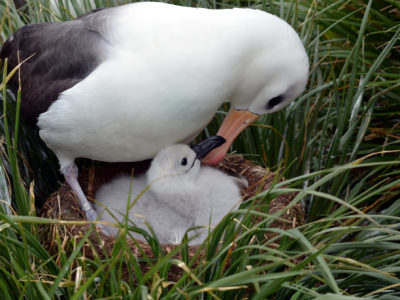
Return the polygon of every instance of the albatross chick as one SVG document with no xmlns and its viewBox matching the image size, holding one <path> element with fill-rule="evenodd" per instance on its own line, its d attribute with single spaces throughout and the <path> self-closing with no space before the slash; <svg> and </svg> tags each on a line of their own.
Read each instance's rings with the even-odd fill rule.
<svg viewBox="0 0 400 300">
<path fill-rule="evenodd" d="M 180 242 L 188 229 L 195 226 L 202 226 L 202 228 L 189 231 L 190 245 L 194 245 L 202 243 L 208 234 L 210 224 L 211 229 L 220 222 L 222 218 L 240 202 L 241 198 L 240 191 L 233 178 L 216 169 L 206 166 L 200 167 L 200 159 L 210 151 L 221 144 L 225 140 L 217 136 L 206 140 L 191 148 L 186 145 L 178 144 L 163 148 L 155 157 L 147 173 L 138 177 L 123 176 L 115 179 L 109 183 L 102 186 L 96 194 L 97 205 L 96 210 L 100 215 L 100 219 L 104 221 L 124 223 L 127 210 L 129 222 L 133 222 L 137 226 L 150 232 L 146 224 L 150 224 L 160 242 L 166 244 L 176 244 Z M 115 236 L 119 232 L 117 228 L 108 226 L 107 231 Z M 144 238 L 140 235 L 133 232 L 133 236 L 139 239 Z M 105 206 L 111 213 L 104 209 Z M 146 187 L 150 188 L 145 191 Z"/>
</svg>

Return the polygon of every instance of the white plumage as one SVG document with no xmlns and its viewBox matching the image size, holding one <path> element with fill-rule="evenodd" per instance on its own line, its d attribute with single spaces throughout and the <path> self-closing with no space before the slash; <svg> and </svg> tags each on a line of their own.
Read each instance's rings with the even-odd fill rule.
<svg viewBox="0 0 400 300">
<path fill-rule="evenodd" d="M 233 178 L 211 167 L 201 167 L 194 151 L 185 145 L 172 145 L 161 150 L 155 157 L 150 168 L 146 174 L 132 179 L 128 176 L 122 176 L 102 186 L 96 194 L 96 200 L 102 205 L 96 205 L 96 210 L 101 216 L 101 220 L 115 223 L 115 219 L 106 211 L 104 211 L 103 205 L 108 208 L 123 225 L 128 208 L 128 204 L 137 201 L 128 212 L 129 220 L 138 226 L 149 231 L 145 222 L 150 223 L 161 243 L 169 243 L 176 244 L 180 242 L 188 229 L 194 226 L 205 226 L 203 228 L 189 232 L 189 237 L 198 236 L 189 242 L 193 245 L 200 244 L 206 238 L 210 225 L 212 230 L 228 212 L 236 207 L 241 201 L 240 191 Z M 117 228 L 109 226 L 105 229 L 114 236 L 118 233 Z M 149 185 L 148 190 L 138 198 L 136 197 Z M 134 233 L 135 238 L 144 239 L 141 235 Z M 182 166 L 182 161 L 185 157 L 188 162 Z"/>
<path fill-rule="evenodd" d="M 61 94 L 48 111 L 40 115 L 38 124 L 41 137 L 57 155 L 62 169 L 71 164 L 76 157 L 86 157 L 103 161 L 137 161 L 151 158 L 163 147 L 174 143 L 190 141 L 207 125 L 222 102 L 229 99 L 234 109 L 247 109 L 256 114 L 263 114 L 278 110 L 289 103 L 303 90 L 307 77 L 308 63 L 304 49 L 296 33 L 287 23 L 277 17 L 258 10 L 246 9 L 213 10 L 182 7 L 159 3 L 136 3 L 107 10 L 103 24 L 97 29 L 104 39 L 103 46 L 100 50 L 105 60 L 86 78 Z M 270 99 L 284 93 L 286 98 L 269 110 L 266 105 Z"/>
</svg>

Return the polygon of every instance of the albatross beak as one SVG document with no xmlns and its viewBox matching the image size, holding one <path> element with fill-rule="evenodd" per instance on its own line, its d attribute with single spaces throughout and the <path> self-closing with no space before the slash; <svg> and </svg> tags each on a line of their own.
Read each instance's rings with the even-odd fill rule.
<svg viewBox="0 0 400 300">
<path fill-rule="evenodd" d="M 223 159 L 229 148 L 237 136 L 254 121 L 261 116 L 250 112 L 246 110 L 240 111 L 233 109 L 231 109 L 228 114 L 225 118 L 217 134 L 218 136 L 222 136 L 226 139 L 226 143 L 220 147 L 212 151 L 201 161 L 205 164 L 215 164 Z"/>
<path fill-rule="evenodd" d="M 193 146 L 192 149 L 196 154 L 196 158 L 200 160 L 204 158 L 209 152 L 225 143 L 226 141 L 223 137 L 217 136 L 213 136 Z"/>
</svg>

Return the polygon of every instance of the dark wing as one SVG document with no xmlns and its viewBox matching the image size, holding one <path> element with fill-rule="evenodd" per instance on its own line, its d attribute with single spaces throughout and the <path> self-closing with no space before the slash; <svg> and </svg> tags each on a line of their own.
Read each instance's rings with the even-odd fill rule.
<svg viewBox="0 0 400 300">
<path fill-rule="evenodd" d="M 47 110 L 52 103 L 57 99 L 62 92 L 72 87 L 91 73 L 104 59 L 104 49 L 108 46 L 107 42 L 96 29 L 96 19 L 92 19 L 98 14 L 103 15 L 97 11 L 87 14 L 76 20 L 62 23 L 48 23 L 28 25 L 21 28 L 4 43 L 0 51 L 0 59 L 8 58 L 8 69 L 9 73 L 20 62 L 31 56 L 21 67 L 21 112 L 27 122 L 32 125 L 36 124 L 38 116 Z M 11 90 L 16 93 L 18 89 L 18 77 L 16 73 L 8 84 Z M 98 22 L 104 21 L 104 16 L 99 16 Z"/>
</svg>

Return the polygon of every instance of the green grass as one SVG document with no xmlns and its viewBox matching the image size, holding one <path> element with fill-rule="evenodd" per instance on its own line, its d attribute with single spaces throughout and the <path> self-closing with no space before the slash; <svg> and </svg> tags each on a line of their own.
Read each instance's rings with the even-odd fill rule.
<svg viewBox="0 0 400 300">
<path fill-rule="evenodd" d="M 0 177 L 0 193 L 2 201 L 13 201 L 13 212 L 4 205 L 0 217 L 0 293 L 2 299 L 79 299 L 87 297 L 113 299 L 127 298 L 142 299 L 241 299 L 245 297 L 255 299 L 400 299 L 400 200 L 400 130 L 400 27 L 399 22 L 400 2 L 392 0 L 370 1 L 300 1 L 177 1 L 173 3 L 215 8 L 249 6 L 266 10 L 288 20 L 301 36 L 310 57 L 310 79 L 306 90 L 300 98 L 285 110 L 264 117 L 240 136 L 232 148 L 257 163 L 277 171 L 287 179 L 256 198 L 263 198 L 266 203 L 281 193 L 298 192 L 291 205 L 301 202 L 307 213 L 307 223 L 299 228 L 284 231 L 270 226 L 284 211 L 271 215 L 256 210 L 251 201 L 223 220 L 203 246 L 207 258 L 196 266 L 187 255 L 187 246 L 184 242 L 179 249 L 183 254 L 180 261 L 162 252 L 155 238 L 148 237 L 157 260 L 145 259 L 152 265 L 148 271 L 141 271 L 137 261 L 128 249 L 124 236 L 117 242 L 109 259 L 83 259 L 82 247 L 86 237 L 79 241 L 69 241 L 66 246 L 59 240 L 59 254 L 50 255 L 39 242 L 38 224 L 49 224 L 56 221 L 35 217 L 34 203 L 40 204 L 56 188 L 59 180 L 57 161 L 32 130 L 27 127 L 18 119 L 19 95 L 12 95 L 5 87 L 6 75 L 13 70 L 2 70 L 1 94 L 3 111 L 0 126 L 2 141 Z M 73 17 L 69 7 L 58 9 L 50 7 L 49 1 L 30 0 L 26 8 L 17 11 L 10 1 L 0 0 L 0 43 L 18 28 L 29 23 L 67 20 Z M 222 108 L 202 136 L 214 135 L 225 113 Z M 172 264 L 183 270 L 183 277 L 172 284 L 165 276 Z M 70 1 L 78 15 L 93 8 L 89 1 Z M 117 5 L 120 1 L 95 1 L 97 7 Z M 122 278 L 122 268 L 126 263 L 129 268 L 129 278 Z M 275 231 L 277 237 L 265 241 L 264 234 Z M 219 249 L 216 243 L 223 235 L 225 239 Z M 261 216 L 263 221 L 255 222 L 253 215 Z M 241 226 L 234 226 L 241 219 Z"/>
</svg>

